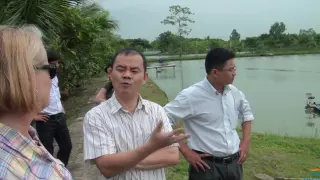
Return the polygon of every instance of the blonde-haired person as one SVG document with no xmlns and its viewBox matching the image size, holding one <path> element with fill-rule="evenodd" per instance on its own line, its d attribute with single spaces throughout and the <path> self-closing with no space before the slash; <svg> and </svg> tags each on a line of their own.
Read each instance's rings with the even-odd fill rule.
<svg viewBox="0 0 320 180">
<path fill-rule="evenodd" d="M 30 126 L 32 119 L 43 109 L 48 106 L 50 95 L 51 79 L 55 74 L 55 67 L 48 64 L 47 55 L 39 31 L 36 27 L 29 28 L 29 27 L 18 28 L 10 27 L 1 27 L 0 30 L 0 168 L 0 179 L 8 179 L 12 180 L 19 179 L 62 179 L 67 180 L 72 179 L 70 172 L 65 167 L 62 162 L 54 158 L 45 148 L 41 143 L 34 128 Z"/>
</svg>

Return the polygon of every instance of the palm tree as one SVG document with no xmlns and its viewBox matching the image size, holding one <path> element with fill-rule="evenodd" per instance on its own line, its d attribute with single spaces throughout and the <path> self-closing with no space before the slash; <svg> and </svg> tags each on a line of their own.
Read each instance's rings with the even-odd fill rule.
<svg viewBox="0 0 320 180">
<path fill-rule="evenodd" d="M 40 28 L 43 31 L 46 38 L 51 38 L 57 35 L 57 33 L 63 24 L 63 21 L 67 11 L 71 7 L 78 6 L 86 0 L 1 0 L 0 5 L 0 24 L 18 26 L 26 24 L 33 24 Z"/>
</svg>

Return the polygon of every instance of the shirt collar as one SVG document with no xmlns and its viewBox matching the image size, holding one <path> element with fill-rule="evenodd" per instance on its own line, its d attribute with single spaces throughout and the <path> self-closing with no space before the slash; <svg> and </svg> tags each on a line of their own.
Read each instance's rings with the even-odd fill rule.
<svg viewBox="0 0 320 180">
<path fill-rule="evenodd" d="M 204 84 L 206 88 L 207 89 L 212 93 L 216 95 L 220 94 L 219 93 L 212 85 L 207 78 L 206 76 L 203 81 L 204 81 Z M 230 85 L 226 85 L 224 88 L 224 90 L 223 94 L 225 94 L 229 92 L 231 90 Z"/>
<path fill-rule="evenodd" d="M 119 111 L 120 110 L 124 111 L 125 112 L 127 111 L 123 109 L 122 110 L 122 106 L 117 99 L 115 94 L 117 93 L 115 92 L 111 95 L 113 96 L 109 99 L 110 101 L 112 106 L 111 109 L 111 113 L 113 114 Z M 140 94 L 139 95 L 139 100 L 138 104 L 136 108 L 136 110 L 140 110 L 140 109 L 144 110 L 145 113 L 148 114 L 148 110 L 146 105 L 146 101 L 142 98 Z"/>
</svg>

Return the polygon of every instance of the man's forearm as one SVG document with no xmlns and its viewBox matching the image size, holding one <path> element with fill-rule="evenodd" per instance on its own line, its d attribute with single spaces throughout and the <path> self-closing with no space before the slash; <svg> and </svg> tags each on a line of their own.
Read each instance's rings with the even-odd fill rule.
<svg viewBox="0 0 320 180">
<path fill-rule="evenodd" d="M 251 121 L 246 121 L 242 123 L 242 126 L 243 136 L 242 140 L 246 142 L 250 142 L 251 134 Z"/>
<path fill-rule="evenodd" d="M 172 145 L 171 147 L 167 147 L 159 150 L 153 153 L 146 158 L 142 161 L 135 167 L 138 169 L 144 169 L 142 170 L 155 169 L 162 168 L 178 164 L 179 162 L 179 152 L 178 147 L 173 147 Z"/>
<path fill-rule="evenodd" d="M 180 143 L 179 141 L 179 149 L 182 154 L 185 154 L 186 151 L 190 151 L 192 149 L 190 149 L 185 141 L 181 141 Z"/>
<path fill-rule="evenodd" d="M 121 173 L 129 169 L 134 167 L 140 162 L 153 152 L 154 150 L 147 145 L 144 145 L 134 150 L 126 152 L 122 152 L 114 154 L 101 156 L 95 160 L 95 162 L 100 171 L 105 177 L 109 178 Z"/>
</svg>

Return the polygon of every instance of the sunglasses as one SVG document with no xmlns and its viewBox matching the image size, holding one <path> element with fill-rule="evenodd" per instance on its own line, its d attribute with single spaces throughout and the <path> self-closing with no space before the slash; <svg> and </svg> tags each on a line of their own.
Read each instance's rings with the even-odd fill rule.
<svg viewBox="0 0 320 180">
<path fill-rule="evenodd" d="M 34 68 L 37 70 L 47 70 L 49 74 L 51 79 L 52 79 L 56 76 L 57 72 L 56 68 L 57 69 L 55 65 L 51 64 L 46 64 L 48 65 L 42 65 Z"/>
</svg>

